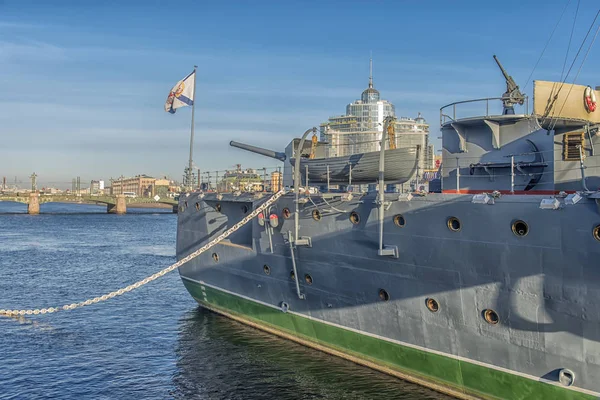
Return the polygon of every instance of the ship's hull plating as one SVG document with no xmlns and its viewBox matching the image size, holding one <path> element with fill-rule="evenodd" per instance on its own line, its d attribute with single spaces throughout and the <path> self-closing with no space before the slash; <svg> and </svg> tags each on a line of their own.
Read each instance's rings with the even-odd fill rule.
<svg viewBox="0 0 600 400">
<path fill-rule="evenodd" d="M 398 246 L 400 258 L 377 257 L 377 208 L 369 196 L 346 203 L 338 199 L 314 199 L 301 207 L 300 234 L 311 238 L 312 247 L 298 247 L 295 252 L 301 290 L 307 297 L 299 300 L 291 275 L 292 265 L 290 251 L 283 234 L 293 230 L 293 218 L 282 220 L 269 241 L 267 231 L 254 220 L 224 242 L 180 268 L 183 282 L 194 298 L 206 307 L 246 323 L 454 395 L 510 399 L 597 398 L 600 391 L 600 290 L 599 245 L 590 232 L 600 221 L 597 204 L 591 199 L 556 210 L 540 210 L 538 196 L 504 196 L 493 205 L 471 204 L 471 196 L 453 196 L 437 194 L 404 202 L 393 202 L 385 215 L 384 244 Z M 249 198 L 198 199 L 193 193 L 179 215 L 177 255 L 181 258 L 240 220 L 246 206 L 260 203 Z M 510 224 L 518 219 L 528 222 L 529 232 L 525 237 L 514 236 Z M 283 197 L 271 211 L 281 216 L 284 208 L 294 209 L 292 197 Z M 562 368 L 574 372 L 573 386 L 562 385 L 558 378 Z M 488 324 L 481 313 L 488 308 L 496 311 L 500 320 L 496 325 Z M 447 229 L 448 217 L 457 217 L 462 224 L 458 233 Z M 431 313 L 425 305 L 428 298 L 437 300 L 440 310 Z M 347 216 L 351 210 L 360 214 L 360 222 L 354 225 Z M 401 228 L 394 223 L 394 215 L 402 214 L 406 224 Z M 381 300 L 379 290 L 386 290 L 390 300 Z M 313 209 L 320 209 L 320 220 L 313 219 Z M 282 310 L 283 302 L 290 306 L 286 313 Z M 222 212 L 213 209 L 218 201 Z"/>
</svg>

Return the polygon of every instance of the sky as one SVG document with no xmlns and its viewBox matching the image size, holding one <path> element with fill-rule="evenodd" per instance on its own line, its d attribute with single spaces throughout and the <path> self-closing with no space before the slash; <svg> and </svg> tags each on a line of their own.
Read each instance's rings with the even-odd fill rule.
<svg viewBox="0 0 600 400">
<path fill-rule="evenodd" d="M 70 187 L 72 178 L 80 176 L 82 182 L 143 174 L 180 179 L 188 161 L 191 107 L 179 109 L 174 115 L 164 112 L 164 103 L 171 87 L 198 66 L 196 95 L 194 165 L 204 171 L 230 169 L 240 162 L 243 167 L 276 167 L 279 162 L 229 147 L 230 139 L 282 151 L 290 140 L 335 115 L 344 114 L 346 105 L 359 98 L 368 83 L 370 53 L 374 64 L 374 84 L 383 98 L 395 104 L 397 116 L 415 117 L 420 111 L 430 124 L 430 139 L 439 150 L 439 108 L 445 104 L 466 99 L 501 96 L 506 85 L 492 57 L 494 53 L 526 94 L 532 95 L 532 83 L 528 79 L 539 59 L 532 79 L 559 80 L 568 49 L 567 70 L 599 8 L 598 0 L 462 1 L 228 1 L 224 2 L 106 1 L 52 1 L 0 0 L 0 176 L 27 188 L 30 173 L 36 172 L 40 186 Z M 599 87 L 600 44 L 593 46 L 576 82 Z M 567 81 L 572 83 L 587 48 L 586 44 Z M 569 39 L 574 26 L 570 50 Z"/>
</svg>

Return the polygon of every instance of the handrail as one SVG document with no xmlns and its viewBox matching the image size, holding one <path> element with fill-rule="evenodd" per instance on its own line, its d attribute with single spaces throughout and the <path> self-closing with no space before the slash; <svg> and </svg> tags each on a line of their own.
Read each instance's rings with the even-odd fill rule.
<svg viewBox="0 0 600 400">
<path fill-rule="evenodd" d="M 449 122 L 453 122 L 457 120 L 456 113 L 456 106 L 462 104 L 482 102 L 486 102 L 486 110 L 485 115 L 480 116 L 490 116 L 489 108 L 489 104 L 490 100 L 494 101 L 498 100 L 503 101 L 507 99 L 506 97 L 491 97 L 489 98 L 483 98 L 466 100 L 454 102 L 446 105 L 440 108 L 440 126 L 444 125 Z M 529 97 L 524 95 L 525 99 L 524 107 L 525 105 L 525 115 L 529 115 Z M 444 113 L 444 110 L 448 108 L 448 107 L 452 107 L 452 116 Z"/>
</svg>

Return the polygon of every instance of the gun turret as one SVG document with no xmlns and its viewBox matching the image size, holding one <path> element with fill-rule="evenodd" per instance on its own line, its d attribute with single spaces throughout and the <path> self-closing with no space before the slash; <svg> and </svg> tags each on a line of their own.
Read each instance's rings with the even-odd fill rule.
<svg viewBox="0 0 600 400">
<path fill-rule="evenodd" d="M 518 104 L 523 105 L 525 100 L 525 96 L 520 92 L 519 87 L 512 78 L 503 67 L 497 57 L 494 54 L 493 57 L 505 78 L 507 87 L 506 91 L 502 96 L 503 103 L 504 109 L 503 114 L 514 114 L 514 110 L 513 105 Z"/>
<path fill-rule="evenodd" d="M 268 157 L 276 159 L 280 161 L 285 161 L 286 157 L 285 153 L 277 152 L 271 150 L 258 147 L 238 142 L 234 141 L 230 141 L 230 146 L 238 148 L 258 154 Z"/>
</svg>

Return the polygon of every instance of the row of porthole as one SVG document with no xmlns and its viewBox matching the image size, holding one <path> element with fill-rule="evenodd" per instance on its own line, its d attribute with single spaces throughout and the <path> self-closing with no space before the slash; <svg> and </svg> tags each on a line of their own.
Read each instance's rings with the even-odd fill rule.
<svg viewBox="0 0 600 400">
<path fill-rule="evenodd" d="M 521 220 L 516 220 L 511 224 L 511 229 L 514 234 L 519 237 L 523 237 L 527 235 L 529 228 L 527 223 Z M 449 230 L 455 232 L 459 232 L 462 228 L 461 222 L 458 218 L 454 217 L 449 217 L 447 220 L 447 226 Z M 400 227 L 404 227 L 406 225 L 406 221 L 404 217 L 400 214 L 394 216 L 393 220 L 395 224 Z M 599 232 L 594 232 L 594 236 L 600 241 L 600 225 L 594 229 Z"/>
<path fill-rule="evenodd" d="M 499 316 L 494 310 L 490 309 L 486 309 L 481 313 L 484 319 L 488 324 L 494 325 L 499 322 Z M 437 300 L 433 298 L 427 298 L 425 301 L 425 306 L 430 312 L 434 313 L 439 312 L 440 306 Z M 381 301 L 389 301 L 390 297 L 389 293 L 384 289 L 380 289 L 378 294 Z M 313 277 L 309 274 L 304 274 L 305 282 L 309 285 L 313 285 Z M 263 268 L 263 272 L 267 275 L 271 275 L 271 267 L 264 263 Z M 213 253 L 212 256 L 215 262 L 218 262 L 219 258 L 218 253 Z M 290 278 L 295 281 L 296 278 L 293 269 L 290 273 Z"/>
<path fill-rule="evenodd" d="M 349 216 L 349 220 L 354 224 L 359 224 L 360 222 L 360 216 L 356 211 L 352 211 Z M 322 217 L 321 213 L 318 209 L 314 209 L 312 212 L 312 218 L 316 221 L 320 221 Z M 291 212 L 288 208 L 284 208 L 282 211 L 282 215 L 284 219 L 288 219 L 290 218 L 292 213 Z"/>
<path fill-rule="evenodd" d="M 308 285 L 312 285 L 313 281 L 313 279 L 311 275 L 309 274 L 305 274 L 305 281 Z M 266 264 L 264 265 L 263 266 L 263 271 L 266 275 L 270 275 L 271 273 L 271 267 Z M 295 280 L 295 274 L 293 270 L 291 271 L 290 272 L 290 278 L 293 280 Z"/>
<path fill-rule="evenodd" d="M 492 325 L 498 324 L 499 320 L 499 316 L 494 310 L 490 309 L 486 309 L 482 311 L 482 316 L 486 322 Z M 427 298 L 425 301 L 425 306 L 430 312 L 435 313 L 439 311 L 440 307 L 439 303 L 433 298 Z M 379 296 L 380 300 L 385 301 L 389 301 L 390 297 L 389 293 L 384 289 L 379 289 Z"/>
<path fill-rule="evenodd" d="M 513 221 L 512 230 L 515 235 L 520 237 L 528 235 L 528 225 L 522 220 Z M 461 230 L 461 223 L 459 219 L 455 217 L 450 217 L 447 221 L 447 225 L 450 230 L 454 232 L 457 232 Z M 396 226 L 401 227 L 406 226 L 406 220 L 404 216 L 400 214 L 394 215 L 393 221 Z M 360 220 L 360 216 L 356 211 L 352 211 L 349 216 L 350 221 L 354 224 L 359 224 Z M 321 220 L 321 215 L 320 210 L 316 209 L 312 211 L 312 216 L 314 220 L 319 221 Z M 600 241 L 600 224 L 594 229 L 594 237 Z M 284 218 L 286 218 L 285 214 L 284 212 Z"/>
<path fill-rule="evenodd" d="M 511 229 L 514 234 L 519 237 L 527 236 L 529 228 L 527 223 L 521 220 L 516 220 L 511 224 Z M 447 221 L 448 229 L 454 232 L 459 232 L 462 228 L 460 220 L 455 217 L 449 217 Z M 395 225 L 399 227 L 406 227 L 406 220 L 404 216 L 400 214 L 396 214 L 393 219 Z M 356 211 L 352 211 L 349 216 L 349 220 L 354 224 L 360 224 L 360 216 Z M 594 227 L 592 233 L 594 238 L 598 241 L 600 241 L 600 224 Z M 312 211 L 312 216 L 314 220 L 319 221 L 321 220 L 321 215 L 320 210 L 316 209 Z M 288 208 L 284 208 L 282 212 L 283 219 L 289 219 L 291 216 L 291 212 Z M 221 210 L 221 206 L 218 202 L 215 206 L 215 211 L 220 212 Z M 244 205 L 242 207 L 242 211 L 245 215 L 248 211 L 248 206 Z M 199 210 L 199 203 L 196 203 L 196 209 Z M 185 207 L 187 207 L 187 200 L 185 203 Z"/>
<path fill-rule="evenodd" d="M 511 225 L 511 229 L 514 235 L 518 237 L 523 237 L 527 235 L 529 230 L 528 224 L 522 220 L 515 220 Z M 448 229 L 454 232 L 460 232 L 462 225 L 459 219 L 455 217 L 448 217 L 447 224 Z M 404 216 L 400 214 L 396 214 L 393 219 L 394 224 L 399 227 L 406 227 L 406 220 Z M 350 221 L 354 224 L 358 224 L 360 222 L 360 218 L 359 214 L 352 210 L 349 217 Z M 598 241 L 600 241 L 600 225 L 596 225 L 592 231 L 593 237 Z M 318 222 L 321 218 L 320 211 L 315 209 L 312 213 L 313 218 Z"/>
<path fill-rule="evenodd" d="M 245 214 L 249 211 L 249 207 L 247 205 L 243 205 L 242 204 L 241 209 L 244 215 Z M 217 212 L 221 212 L 221 204 L 219 203 L 217 203 L 214 208 Z M 199 211 L 200 209 L 200 203 L 196 201 L 195 206 L 196 210 Z M 185 204 L 184 202 L 184 207 L 182 207 L 181 211 L 183 212 L 188 205 L 186 200 Z"/>
</svg>

